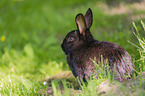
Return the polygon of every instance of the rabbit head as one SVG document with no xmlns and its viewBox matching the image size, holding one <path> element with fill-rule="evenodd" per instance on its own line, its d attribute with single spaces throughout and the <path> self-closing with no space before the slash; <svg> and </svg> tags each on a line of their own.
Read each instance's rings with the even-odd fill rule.
<svg viewBox="0 0 145 96">
<path fill-rule="evenodd" d="M 62 45 L 61 46 L 66 55 L 68 54 L 73 50 L 79 46 L 82 45 L 88 44 L 89 42 L 93 42 L 94 40 L 94 39 L 90 32 L 90 28 L 92 24 L 93 17 L 91 9 L 89 8 L 86 13 L 84 17 L 83 14 L 79 13 L 76 17 L 75 19 L 77 27 L 77 30 L 74 30 L 68 33 L 63 41 Z"/>
</svg>

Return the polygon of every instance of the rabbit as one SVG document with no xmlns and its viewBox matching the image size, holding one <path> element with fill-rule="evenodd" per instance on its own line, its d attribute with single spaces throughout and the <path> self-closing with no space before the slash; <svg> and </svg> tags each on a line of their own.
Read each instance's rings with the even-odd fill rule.
<svg viewBox="0 0 145 96">
<path fill-rule="evenodd" d="M 96 77 L 97 78 L 98 78 L 96 70 L 96 68 L 93 61 L 95 56 L 95 62 L 99 62 L 102 55 L 103 59 L 103 61 L 108 60 L 110 71 L 115 73 L 114 79 L 118 80 L 119 81 L 123 81 L 129 79 L 133 72 L 134 64 L 131 57 L 125 49 L 118 45 L 114 43 L 107 41 L 99 41 L 94 39 L 90 31 L 90 27 L 91 27 L 93 21 L 93 17 L 92 10 L 89 8 L 84 16 L 82 13 L 80 13 L 76 16 L 75 21 L 77 26 L 77 30 L 74 30 L 68 33 L 64 39 L 61 45 L 61 47 L 64 52 L 67 56 L 67 62 L 74 76 L 79 78 L 79 81 L 82 82 L 82 79 L 85 83 L 91 77 L 95 75 Z M 128 75 L 128 77 L 125 76 Z"/>
</svg>

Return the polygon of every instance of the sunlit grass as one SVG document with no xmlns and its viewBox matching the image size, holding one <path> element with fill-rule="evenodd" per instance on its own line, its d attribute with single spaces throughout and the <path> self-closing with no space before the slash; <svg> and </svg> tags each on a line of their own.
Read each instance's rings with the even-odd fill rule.
<svg viewBox="0 0 145 96">
<path fill-rule="evenodd" d="M 8 95 L 12 95 L 10 96 L 17 95 L 21 95 L 25 96 L 31 94 L 35 95 L 39 93 L 37 92 L 41 89 L 45 88 L 46 84 L 42 84 L 44 83 L 42 82 L 44 79 L 54 75 L 62 71 L 62 63 L 58 64 L 58 63 L 54 61 L 50 61 L 46 63 L 42 62 L 40 63 L 35 56 L 35 51 L 34 53 L 33 49 L 30 44 L 29 44 L 25 46 L 23 51 L 21 53 L 17 51 L 13 50 L 8 51 L 7 49 L 4 50 L 4 54 L 2 56 L 0 60 L 0 71 L 1 69 L 0 76 L 0 92 L 1 96 Z M 54 73 L 54 69 L 56 70 Z"/>
</svg>

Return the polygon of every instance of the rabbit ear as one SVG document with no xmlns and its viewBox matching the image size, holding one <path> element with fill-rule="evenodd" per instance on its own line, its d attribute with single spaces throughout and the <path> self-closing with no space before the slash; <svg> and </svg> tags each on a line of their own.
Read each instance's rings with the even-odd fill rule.
<svg viewBox="0 0 145 96">
<path fill-rule="evenodd" d="M 86 24 L 87 28 L 90 28 L 92 24 L 93 20 L 93 17 L 92 10 L 89 8 L 86 13 L 84 17 L 85 17 Z"/>
<path fill-rule="evenodd" d="M 76 18 L 76 23 L 80 33 L 81 34 L 85 35 L 86 25 L 86 23 L 83 15 L 81 13 L 77 15 Z"/>
</svg>

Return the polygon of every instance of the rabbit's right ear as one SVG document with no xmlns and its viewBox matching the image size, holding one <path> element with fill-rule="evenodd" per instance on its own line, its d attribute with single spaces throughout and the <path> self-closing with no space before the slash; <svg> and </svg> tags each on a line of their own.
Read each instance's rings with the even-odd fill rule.
<svg viewBox="0 0 145 96">
<path fill-rule="evenodd" d="M 93 20 L 93 17 L 92 10 L 89 8 L 86 13 L 84 17 L 85 17 L 85 20 L 87 28 L 90 28 L 92 24 Z"/>
<path fill-rule="evenodd" d="M 81 13 L 77 15 L 76 18 L 76 23 L 80 33 L 81 34 L 84 36 L 85 35 L 86 25 L 85 18 L 84 17 Z"/>
</svg>

